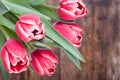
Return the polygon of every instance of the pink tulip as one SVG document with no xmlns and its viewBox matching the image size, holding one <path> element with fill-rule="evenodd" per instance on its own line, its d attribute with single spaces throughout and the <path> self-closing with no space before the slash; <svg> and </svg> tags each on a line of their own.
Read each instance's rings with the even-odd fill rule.
<svg viewBox="0 0 120 80">
<path fill-rule="evenodd" d="M 31 56 L 32 58 L 31 63 L 33 67 L 39 75 L 48 75 L 49 76 L 55 73 L 55 69 L 58 63 L 58 57 L 50 50 L 44 50 L 36 49 L 36 50 L 32 52 Z"/>
<path fill-rule="evenodd" d="M 39 17 L 33 14 L 26 14 L 21 16 L 19 21 L 17 21 L 16 26 L 16 31 L 18 35 L 24 42 L 28 42 L 32 40 L 39 40 L 45 37 L 45 33 L 46 33 L 43 23 L 40 21 Z"/>
<path fill-rule="evenodd" d="M 88 10 L 84 4 L 81 0 L 61 0 L 60 5 L 60 7 L 58 9 L 58 13 L 61 18 L 65 20 L 74 20 L 78 18 L 80 18 L 84 16 L 88 13 Z"/>
<path fill-rule="evenodd" d="M 74 23 L 70 24 L 60 23 L 62 22 L 57 22 L 54 26 L 55 29 L 68 40 L 75 46 L 78 48 L 81 46 L 82 36 L 83 32 L 84 32 L 82 28 L 81 29 L 81 25 L 80 27 L 79 25 Z"/>
<path fill-rule="evenodd" d="M 26 49 L 25 48 L 19 41 L 12 39 L 11 39 L 7 41 L 3 47 L 1 51 L 1 57 L 6 70 L 10 73 L 19 73 L 23 71 L 27 70 L 29 63 L 29 61 Z"/>
</svg>

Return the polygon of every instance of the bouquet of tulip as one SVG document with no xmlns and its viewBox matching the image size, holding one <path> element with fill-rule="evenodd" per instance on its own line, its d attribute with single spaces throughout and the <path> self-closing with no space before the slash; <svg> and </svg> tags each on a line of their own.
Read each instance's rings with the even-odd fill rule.
<svg viewBox="0 0 120 80">
<path fill-rule="evenodd" d="M 0 0 L 0 37 L 1 35 L 0 42 L 0 55 L 1 57 L 0 62 L 0 66 L 3 73 L 4 78 L 7 80 L 9 75 L 8 73 L 20 73 L 28 69 L 28 67 L 32 68 L 34 70 L 40 75 L 46 75 L 50 76 L 50 75 L 54 74 L 56 68 L 58 63 L 59 63 L 59 59 L 55 53 L 51 50 L 51 46 L 58 47 L 64 50 L 65 53 L 76 66 L 80 69 L 81 69 L 80 65 L 80 61 L 81 61 L 85 62 L 84 58 L 78 50 L 77 48 L 81 47 L 82 35 L 84 31 L 81 26 L 80 26 L 74 22 L 77 18 L 81 18 L 85 16 L 88 12 L 88 10 L 82 0 L 61 0 L 59 1 L 59 5 L 58 7 L 46 4 L 47 0 L 23 0 L 25 1 L 17 0 Z"/>
</svg>

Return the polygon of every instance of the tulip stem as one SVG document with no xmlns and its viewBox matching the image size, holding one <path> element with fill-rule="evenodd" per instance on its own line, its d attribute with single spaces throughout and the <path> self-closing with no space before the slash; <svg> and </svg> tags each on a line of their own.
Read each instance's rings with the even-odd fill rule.
<svg viewBox="0 0 120 80">
<path fill-rule="evenodd" d="M 4 27 L 0 27 L 1 30 L 7 40 L 11 39 L 10 38 Z"/>
<path fill-rule="evenodd" d="M 29 43 L 25 43 L 29 51 L 34 50 L 32 49 L 36 49 L 35 46 L 34 47 L 31 43 L 30 45 L 30 41 Z"/>
<path fill-rule="evenodd" d="M 30 64 L 29 69 L 32 70 L 33 70 L 32 66 Z"/>
</svg>

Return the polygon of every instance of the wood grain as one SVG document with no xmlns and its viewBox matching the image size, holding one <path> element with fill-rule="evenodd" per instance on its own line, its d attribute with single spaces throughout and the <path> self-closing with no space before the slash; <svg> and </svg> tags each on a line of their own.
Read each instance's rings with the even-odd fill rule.
<svg viewBox="0 0 120 80">
<path fill-rule="evenodd" d="M 111 1 L 113 0 L 94 0 L 94 75 L 93 80 L 119 80 L 119 76 L 117 75 L 120 75 L 118 72 L 119 68 L 118 67 L 118 62 L 120 59 L 117 57 L 120 56 L 120 53 L 116 53 L 116 49 L 118 52 L 120 49 L 116 44 L 119 44 L 120 40 L 120 31 L 119 26 L 120 16 L 118 11 L 120 11 L 120 7 L 117 4 L 117 0 Z"/>
<path fill-rule="evenodd" d="M 86 63 L 82 63 L 81 61 L 82 70 L 77 69 L 77 68 L 69 59 L 64 53 L 61 49 L 55 48 L 53 48 L 53 51 L 55 51 L 59 57 L 60 61 L 58 66 L 54 75 L 50 77 L 46 76 L 40 76 L 35 72 L 29 69 L 29 70 L 24 72 L 20 74 L 10 74 L 10 80 L 120 80 L 120 0 L 84 0 L 89 10 L 89 14 L 86 17 L 76 20 L 77 23 L 83 27 L 85 31 L 84 36 L 84 38 L 82 42 L 82 46 L 79 50 L 85 58 L 86 59 Z M 48 4 L 51 5 L 58 5 L 59 0 L 48 0 Z M 1 73 L 0 74 L 0 80 L 3 80 Z"/>
</svg>

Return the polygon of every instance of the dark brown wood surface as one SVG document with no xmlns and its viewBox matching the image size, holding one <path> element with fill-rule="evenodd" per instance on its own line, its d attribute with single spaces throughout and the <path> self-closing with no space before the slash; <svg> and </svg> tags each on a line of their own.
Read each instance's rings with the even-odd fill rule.
<svg viewBox="0 0 120 80">
<path fill-rule="evenodd" d="M 82 47 L 79 49 L 82 54 L 85 58 L 86 59 L 86 63 L 81 63 L 82 65 L 82 70 L 77 69 L 77 68 L 69 59 L 63 52 L 63 51 L 57 48 L 53 49 L 57 54 L 59 56 L 60 60 L 59 64 L 54 75 L 49 77 L 47 76 L 40 76 L 33 71 L 29 69 L 29 70 L 20 74 L 11 74 L 9 79 L 12 80 L 120 80 L 120 0 L 83 0 L 86 4 L 89 10 L 89 14 L 86 17 L 76 20 L 77 23 L 81 25 L 84 29 L 85 30 L 84 37 L 82 44 Z M 47 3 L 57 5 L 59 0 L 49 0 L 49 2 Z M 0 80 L 3 80 L 1 73 L 0 74 Z"/>
</svg>

